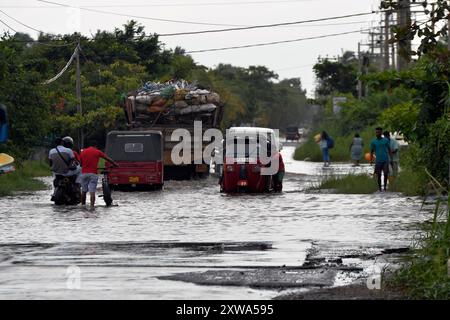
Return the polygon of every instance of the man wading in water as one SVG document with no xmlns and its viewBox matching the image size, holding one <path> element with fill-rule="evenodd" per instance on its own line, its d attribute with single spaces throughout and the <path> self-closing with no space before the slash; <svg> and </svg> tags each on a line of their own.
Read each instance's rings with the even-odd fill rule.
<svg viewBox="0 0 450 320">
<path fill-rule="evenodd" d="M 374 152 L 376 157 L 375 166 L 375 174 L 377 175 L 377 179 L 379 191 L 382 191 L 381 178 L 382 172 L 384 176 L 384 191 L 386 191 L 389 172 L 389 164 L 390 144 L 388 139 L 382 137 L 382 128 L 377 127 L 375 132 L 377 137 L 372 141 L 370 145 L 371 155 L 370 159 L 371 159 L 370 163 L 373 164 L 373 158 Z"/>
<path fill-rule="evenodd" d="M 91 141 L 88 148 L 87 148 L 82 151 L 80 156 L 82 168 L 82 175 L 81 179 L 82 191 L 82 205 L 86 205 L 86 198 L 88 191 L 90 194 L 90 203 L 92 209 L 95 204 L 95 194 L 97 186 L 98 181 L 98 177 L 97 173 L 98 165 L 100 158 L 102 158 L 108 161 L 115 166 L 118 167 L 117 163 L 101 151 L 97 149 L 97 142 Z"/>
</svg>

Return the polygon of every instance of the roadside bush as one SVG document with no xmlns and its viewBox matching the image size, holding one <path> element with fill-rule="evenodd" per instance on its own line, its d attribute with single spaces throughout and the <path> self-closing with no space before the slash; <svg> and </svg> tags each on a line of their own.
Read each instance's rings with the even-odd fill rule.
<svg viewBox="0 0 450 320">
<path fill-rule="evenodd" d="M 380 122 L 383 127 L 389 128 L 393 131 L 399 132 L 403 134 L 406 140 L 416 140 L 416 134 L 415 129 L 417 126 L 417 122 L 419 118 L 420 107 L 412 102 L 408 101 L 394 106 L 384 111 L 383 112 L 380 117 Z"/>
<path fill-rule="evenodd" d="M 440 185 L 434 177 L 430 183 L 438 194 L 434 201 L 434 209 L 430 211 L 431 219 L 421 224 L 421 231 L 417 234 L 414 246 L 414 254 L 390 281 L 393 285 L 406 290 L 411 298 L 424 299 L 435 299 L 450 300 L 450 278 L 448 274 L 448 266 L 450 247 L 450 197 L 448 197 L 448 191 Z M 443 194 L 447 193 L 447 199 L 444 200 Z"/>
<path fill-rule="evenodd" d="M 429 126 L 429 134 L 426 140 L 422 142 L 422 146 L 419 160 L 430 172 L 438 181 L 447 181 L 447 186 L 450 186 L 449 177 L 450 155 L 450 119 L 443 117 L 433 124 Z"/>
<path fill-rule="evenodd" d="M 327 177 L 317 186 L 311 189 L 334 189 L 337 193 L 346 194 L 371 194 L 377 191 L 378 187 L 376 182 L 374 178 L 365 174 L 354 175 L 350 174 L 345 176 L 333 176 Z"/>
<path fill-rule="evenodd" d="M 393 182 L 389 184 L 389 191 L 395 192 L 399 192 L 406 196 L 420 196 L 426 194 L 426 175 L 424 171 L 414 171 L 409 168 L 405 168 L 400 172 L 398 176 Z"/>
<path fill-rule="evenodd" d="M 6 196 L 11 195 L 15 192 L 22 191 L 35 191 L 45 189 L 46 185 L 41 181 L 34 179 L 35 177 L 48 176 L 50 175 L 50 171 L 49 167 L 46 163 L 33 161 L 25 161 L 22 165 L 18 167 L 16 171 L 11 173 L 5 174 L 0 176 L 0 196 Z"/>
</svg>

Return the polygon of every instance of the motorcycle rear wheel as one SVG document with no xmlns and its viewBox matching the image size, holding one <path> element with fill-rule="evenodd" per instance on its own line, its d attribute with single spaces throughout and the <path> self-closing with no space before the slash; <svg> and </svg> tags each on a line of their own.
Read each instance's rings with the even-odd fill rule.
<svg viewBox="0 0 450 320">
<path fill-rule="evenodd" d="M 111 189 L 109 185 L 106 181 L 103 181 L 102 183 L 103 195 L 103 199 L 105 202 L 106 206 L 111 206 L 113 202 Z"/>
</svg>

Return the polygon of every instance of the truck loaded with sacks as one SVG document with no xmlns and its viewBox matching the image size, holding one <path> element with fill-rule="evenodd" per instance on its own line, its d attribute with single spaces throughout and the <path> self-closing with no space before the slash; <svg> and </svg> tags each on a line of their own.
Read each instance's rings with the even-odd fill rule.
<svg viewBox="0 0 450 320">
<path fill-rule="evenodd" d="M 195 141 L 200 138 L 194 136 L 194 122 L 201 122 L 202 138 L 204 132 L 211 128 L 219 128 L 224 113 L 224 104 L 217 93 L 203 88 L 194 83 L 189 83 L 183 80 L 163 83 L 148 82 L 136 91 L 128 93 L 124 106 L 128 126 L 129 130 L 154 130 L 162 132 L 164 140 L 164 174 L 165 180 L 177 179 L 177 180 L 208 176 L 210 164 L 194 158 L 194 143 L 202 143 L 202 150 L 208 145 L 209 141 Z M 175 164 L 171 156 L 173 147 L 181 142 L 172 140 L 172 133 L 177 129 L 185 129 L 190 132 L 191 140 L 191 163 Z"/>
</svg>

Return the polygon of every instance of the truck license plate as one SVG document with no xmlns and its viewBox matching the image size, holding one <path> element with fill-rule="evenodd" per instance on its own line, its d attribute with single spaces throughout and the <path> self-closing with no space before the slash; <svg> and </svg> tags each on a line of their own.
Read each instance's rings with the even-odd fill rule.
<svg viewBox="0 0 450 320">
<path fill-rule="evenodd" d="M 129 182 L 132 183 L 138 183 L 139 181 L 139 177 L 129 177 Z"/>
<path fill-rule="evenodd" d="M 196 165 L 196 172 L 200 173 L 204 173 L 208 171 L 208 166 L 204 164 L 199 164 L 201 165 Z"/>
</svg>

